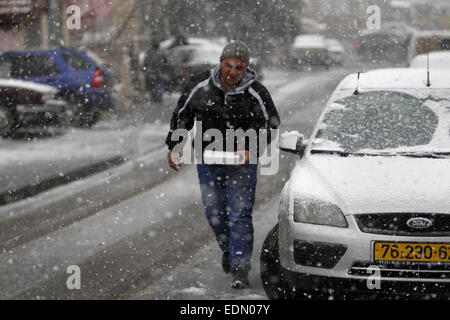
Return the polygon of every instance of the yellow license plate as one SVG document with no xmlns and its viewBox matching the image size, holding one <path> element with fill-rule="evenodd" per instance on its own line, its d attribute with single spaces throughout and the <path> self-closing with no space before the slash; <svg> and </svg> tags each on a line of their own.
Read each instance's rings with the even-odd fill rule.
<svg viewBox="0 0 450 320">
<path fill-rule="evenodd" d="M 443 263 L 445 262 L 450 263 L 450 244 L 446 243 L 437 243 L 395 242 L 375 242 L 373 248 L 373 257 L 376 262 L 424 262 Z"/>
</svg>

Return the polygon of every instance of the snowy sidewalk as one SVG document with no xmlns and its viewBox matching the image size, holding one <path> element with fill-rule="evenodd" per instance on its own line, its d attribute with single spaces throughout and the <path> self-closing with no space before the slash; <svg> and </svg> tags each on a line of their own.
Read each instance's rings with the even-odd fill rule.
<svg viewBox="0 0 450 320">
<path fill-rule="evenodd" d="M 149 124 L 138 127 L 132 126 L 121 128 L 102 128 L 99 122 L 99 128 L 87 129 L 74 129 L 60 136 L 40 139 L 36 141 L 17 140 L 13 141 L 0 141 L 0 206 L 15 200 L 19 200 L 23 198 L 62 184 L 79 179 L 122 163 L 128 160 L 145 154 L 162 147 L 164 143 L 164 134 L 167 130 L 166 125 Z"/>
</svg>

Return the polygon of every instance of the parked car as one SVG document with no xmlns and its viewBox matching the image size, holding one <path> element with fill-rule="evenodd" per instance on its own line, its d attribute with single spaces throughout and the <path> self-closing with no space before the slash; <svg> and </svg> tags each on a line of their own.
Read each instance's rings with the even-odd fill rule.
<svg viewBox="0 0 450 320">
<path fill-rule="evenodd" d="M 410 64 L 410 68 L 427 68 L 428 65 L 430 68 L 441 69 L 450 69 L 450 51 L 435 51 L 428 54 L 423 54 L 415 56 L 412 60 Z"/>
<path fill-rule="evenodd" d="M 0 136 L 4 137 L 13 135 L 19 129 L 25 127 L 34 126 L 45 127 L 51 125 L 60 125 L 66 120 L 66 111 L 67 105 L 66 101 L 56 98 L 58 91 L 55 87 L 20 80 L 4 79 L 0 79 Z"/>
<path fill-rule="evenodd" d="M 167 61 L 167 65 L 163 69 L 167 71 L 162 75 L 165 82 L 165 89 L 168 91 L 179 91 L 187 80 L 193 75 L 213 68 L 220 63 L 220 57 L 226 41 L 220 39 L 216 41 L 203 38 L 194 38 L 188 37 L 181 43 L 176 43 L 176 38 L 171 38 L 160 43 L 160 49 Z M 250 67 L 257 71 L 258 75 L 258 80 L 262 80 L 263 77 L 262 70 L 257 57 L 251 57 L 250 62 Z M 139 61 L 142 65 L 145 60 L 145 53 L 140 55 Z"/>
<path fill-rule="evenodd" d="M 335 39 L 327 39 L 324 41 L 326 41 L 329 57 L 332 65 L 342 65 L 344 62 L 346 53 L 344 48 L 342 44 L 339 40 Z"/>
<path fill-rule="evenodd" d="M 428 87 L 424 69 L 399 68 L 374 70 L 360 75 L 352 74 L 343 79 L 331 96 L 310 138 L 306 140 L 299 132 L 286 133 L 280 140 L 280 149 L 296 153 L 301 157 L 283 189 L 278 210 L 278 223 L 269 233 L 263 245 L 261 256 L 261 278 L 266 293 L 270 299 L 301 298 L 369 298 L 374 296 L 387 299 L 440 297 L 441 292 L 447 300 L 450 277 L 450 77 L 439 70 L 431 70 L 431 83 Z"/>
<path fill-rule="evenodd" d="M 408 50 L 408 63 L 411 63 L 415 56 L 429 52 L 438 51 L 450 51 L 450 32 L 446 31 L 433 31 L 418 31 L 413 34 L 410 40 Z"/>
<path fill-rule="evenodd" d="M 187 44 L 173 47 L 170 47 L 164 51 L 168 64 L 173 76 L 169 83 L 169 87 L 174 90 L 178 89 L 193 75 L 201 72 L 205 70 L 214 68 L 219 63 L 219 59 L 222 52 L 223 46 L 203 39 L 187 38 Z"/>
<path fill-rule="evenodd" d="M 99 66 L 85 53 L 81 51 L 73 49 L 57 49 L 59 50 L 10 52 L 0 55 L 0 77 L 4 78 L 17 79 L 39 83 L 57 87 L 59 91 L 58 95 L 70 103 L 72 115 L 72 124 L 79 126 L 91 126 L 97 121 L 102 111 L 105 110 L 114 109 L 115 104 L 114 93 L 112 85 L 112 78 L 110 74 Z"/>
<path fill-rule="evenodd" d="M 356 51 L 363 60 L 388 61 L 393 62 L 404 62 L 407 58 L 408 44 L 413 33 L 414 29 L 406 25 L 399 23 L 388 22 L 383 24 L 383 29 L 364 29 L 358 32 L 357 37 L 354 42 Z"/>
<path fill-rule="evenodd" d="M 329 68 L 332 62 L 329 55 L 328 47 L 326 41 L 324 37 L 320 35 L 314 35 L 309 34 L 305 35 L 300 35 L 295 38 L 290 50 L 291 64 L 293 68 L 299 68 L 307 66 L 314 66 L 321 65 Z"/>
<path fill-rule="evenodd" d="M 305 17 L 300 18 L 300 23 L 304 32 L 308 34 L 320 34 L 325 33 L 328 29 L 328 28 L 327 24 L 318 22 L 314 19 Z"/>
</svg>

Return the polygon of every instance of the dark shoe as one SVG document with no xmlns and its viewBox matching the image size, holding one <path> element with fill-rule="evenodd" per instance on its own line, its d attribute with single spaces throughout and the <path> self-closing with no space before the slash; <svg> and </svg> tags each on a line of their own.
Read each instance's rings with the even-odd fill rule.
<svg viewBox="0 0 450 320">
<path fill-rule="evenodd" d="M 237 269 L 239 270 L 233 270 L 233 274 L 232 272 L 233 277 L 232 284 L 232 288 L 237 289 L 244 289 L 249 287 L 248 272 L 247 270 Z"/>
<path fill-rule="evenodd" d="M 229 261 L 229 252 L 224 252 L 222 256 L 222 266 L 223 270 L 225 273 L 229 273 L 231 270 L 231 269 Z"/>
</svg>

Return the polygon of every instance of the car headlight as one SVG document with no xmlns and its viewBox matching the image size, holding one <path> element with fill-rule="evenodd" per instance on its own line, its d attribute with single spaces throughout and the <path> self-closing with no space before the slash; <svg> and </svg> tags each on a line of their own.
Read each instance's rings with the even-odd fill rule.
<svg viewBox="0 0 450 320">
<path fill-rule="evenodd" d="M 294 221 L 297 222 L 332 226 L 345 228 L 349 226 L 348 225 L 344 216 L 341 210 L 335 205 L 331 203 L 322 201 L 317 199 L 303 199 L 296 198 L 294 201 Z"/>
</svg>

